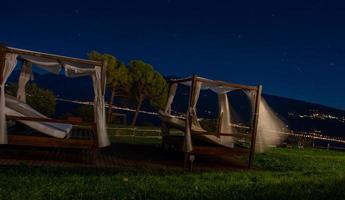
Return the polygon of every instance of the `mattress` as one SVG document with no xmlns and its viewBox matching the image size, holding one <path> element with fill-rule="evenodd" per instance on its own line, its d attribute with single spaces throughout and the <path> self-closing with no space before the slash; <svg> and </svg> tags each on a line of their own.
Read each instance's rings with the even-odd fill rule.
<svg viewBox="0 0 345 200">
<path fill-rule="evenodd" d="M 45 122 L 23 121 L 19 120 L 21 123 L 39 132 L 53 137 L 60 138 L 67 138 L 72 128 L 72 124 L 67 124 L 55 123 Z M 6 96 L 6 106 L 5 111 L 6 115 L 9 115 L 21 117 L 28 117 L 49 118 L 30 107 L 29 105 L 19 101 L 14 97 L 7 95 Z"/>
<path fill-rule="evenodd" d="M 223 136 L 219 137 L 212 135 L 204 135 L 199 133 L 202 132 L 207 132 L 206 130 L 199 126 L 193 124 L 192 127 L 191 131 L 192 137 L 195 137 L 201 140 L 226 147 L 233 148 L 235 144 L 231 141 L 230 141 L 226 139 L 230 137 L 228 136 Z M 177 118 L 177 117 L 164 112 L 160 110 L 159 112 L 159 116 L 161 120 L 174 127 L 183 131 L 185 130 L 185 120 Z"/>
</svg>

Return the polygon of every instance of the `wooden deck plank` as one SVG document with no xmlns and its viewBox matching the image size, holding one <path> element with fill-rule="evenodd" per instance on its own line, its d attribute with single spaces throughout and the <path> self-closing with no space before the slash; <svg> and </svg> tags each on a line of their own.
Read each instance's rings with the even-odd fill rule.
<svg viewBox="0 0 345 200">
<path fill-rule="evenodd" d="M 94 141 L 90 140 L 82 139 L 62 139 L 47 137 L 33 136 L 13 135 L 9 135 L 8 138 L 8 144 L 14 145 L 29 146 L 46 147 L 75 148 L 88 149 L 94 146 Z"/>
<path fill-rule="evenodd" d="M 86 161 L 91 157 L 90 150 L 80 149 L 47 148 L 31 147 L 26 148 L 19 146 L 9 147 L 9 151 L 5 148 L 0 148 L 0 165 L 6 166 L 11 165 L 19 165 L 23 162 L 30 166 L 43 166 L 47 167 L 56 166 L 64 167 L 109 168 L 126 168 L 159 169 L 183 169 L 182 154 L 175 152 L 163 152 L 160 147 L 143 145 L 121 144 L 114 144 L 109 147 L 101 150 L 99 155 L 94 159 L 92 163 Z M 229 160 L 222 160 L 214 159 L 216 156 L 200 155 L 201 156 L 196 158 L 195 170 L 222 169 L 234 169 L 234 166 L 239 166 L 235 161 L 233 165 L 229 165 Z M 81 159 L 84 155 L 86 159 Z M 206 160 L 210 158 L 213 160 Z"/>
</svg>

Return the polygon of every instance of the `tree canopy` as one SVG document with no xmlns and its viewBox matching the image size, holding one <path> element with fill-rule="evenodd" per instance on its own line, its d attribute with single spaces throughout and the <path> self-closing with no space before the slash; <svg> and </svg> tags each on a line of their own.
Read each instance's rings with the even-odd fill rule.
<svg viewBox="0 0 345 200">
<path fill-rule="evenodd" d="M 132 77 L 133 84 L 132 85 L 132 94 L 134 94 L 136 98 L 138 103 L 136 108 L 136 112 L 134 116 L 132 121 L 132 125 L 135 125 L 138 115 L 138 113 L 144 100 L 149 100 L 152 106 L 157 107 L 164 107 L 163 103 L 166 98 L 167 83 L 163 77 L 159 73 L 154 70 L 153 66 L 149 64 L 139 60 L 134 60 L 129 63 L 130 73 Z"/>
<path fill-rule="evenodd" d="M 151 97 L 153 98 L 150 98 L 150 103 L 153 107 L 163 109 L 165 106 L 167 100 L 168 94 L 168 85 L 165 79 L 159 72 L 155 71 L 154 79 L 153 84 L 156 87 L 151 87 L 150 92 L 152 96 Z"/>
<path fill-rule="evenodd" d="M 134 60 L 129 63 L 128 67 L 122 62 L 118 60 L 115 56 L 108 54 L 102 54 L 96 51 L 91 51 L 88 55 L 90 59 L 95 60 L 102 61 L 107 60 L 107 87 L 111 90 L 111 94 L 108 105 L 109 105 L 108 114 L 108 122 L 111 123 L 112 113 L 112 107 L 116 95 L 115 94 L 120 92 L 124 94 L 128 97 L 134 97 L 136 104 L 137 102 L 135 114 L 133 118 L 132 125 L 134 125 L 136 121 L 139 111 L 144 100 L 148 100 L 153 107 L 158 108 L 162 108 L 166 102 L 167 94 L 167 84 L 165 79 L 161 74 L 154 70 L 153 66 L 140 60 Z"/>
<path fill-rule="evenodd" d="M 130 91 L 132 80 L 128 69 L 125 64 L 120 61 L 115 57 L 109 54 L 101 54 L 95 51 L 91 51 L 88 55 L 90 59 L 95 60 L 102 61 L 106 60 L 107 62 L 107 87 L 111 89 L 111 95 L 108 103 L 109 107 L 108 112 L 108 122 L 111 123 L 112 119 L 112 109 L 115 97 L 115 95 L 117 91 L 121 91 L 124 93 L 128 94 Z"/>
<path fill-rule="evenodd" d="M 127 90 L 126 89 L 131 82 L 131 77 L 129 73 L 128 69 L 124 63 L 123 63 L 114 56 L 109 54 L 102 54 L 96 51 L 91 51 L 88 55 L 90 59 L 99 61 L 103 61 L 106 60 L 107 62 L 107 86 L 113 88 L 111 87 L 116 87 Z"/>
</svg>

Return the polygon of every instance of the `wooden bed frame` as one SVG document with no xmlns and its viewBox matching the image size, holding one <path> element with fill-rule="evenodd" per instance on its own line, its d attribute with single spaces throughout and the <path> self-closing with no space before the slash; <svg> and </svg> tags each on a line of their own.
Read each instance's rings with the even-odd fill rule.
<svg viewBox="0 0 345 200">
<path fill-rule="evenodd" d="M 190 81 L 192 82 L 189 97 L 189 103 L 188 108 L 191 107 L 192 103 L 195 99 L 196 86 L 196 82 L 202 82 L 215 85 L 216 86 L 224 86 L 250 91 L 254 91 L 256 94 L 254 109 L 254 114 L 253 119 L 251 123 L 250 134 L 232 133 L 219 133 L 219 126 L 217 132 L 197 132 L 198 134 L 203 135 L 227 136 L 250 139 L 250 148 L 247 150 L 243 150 L 237 151 L 242 155 L 247 155 L 248 159 L 247 168 L 251 168 L 253 165 L 255 150 L 256 137 L 257 133 L 260 102 L 262 100 L 260 99 L 262 92 L 262 85 L 250 86 L 238 84 L 229 83 L 221 81 L 215 80 L 209 80 L 193 75 L 193 77 L 173 80 L 169 81 L 169 92 L 170 92 L 172 84 L 177 83 L 181 83 Z M 227 151 L 224 147 L 213 148 L 215 147 L 208 147 L 196 146 L 192 144 L 193 148 L 192 152 L 185 152 L 185 158 L 184 162 L 186 167 L 190 169 L 192 168 L 192 163 L 194 159 L 194 155 L 208 154 L 227 153 L 236 152 L 231 150 Z M 169 125 L 162 121 L 162 131 L 163 135 L 162 144 L 163 148 L 169 141 Z M 196 132 L 191 130 L 192 124 L 192 116 L 187 116 L 187 112 L 185 116 L 190 118 L 189 123 L 190 132 Z M 176 140 L 172 142 L 172 143 L 176 143 Z"/>
<path fill-rule="evenodd" d="M 43 122 L 64 123 L 71 124 L 77 126 L 85 126 L 89 127 L 93 137 L 87 138 L 71 138 L 61 139 L 48 136 L 43 137 L 39 136 L 32 136 L 16 134 L 8 134 L 8 144 L 11 145 L 29 146 L 36 147 L 43 147 L 66 148 L 89 149 L 94 150 L 98 149 L 97 129 L 95 123 L 86 123 L 78 121 L 68 120 L 61 120 L 44 118 L 26 117 L 10 116 L 6 116 L 6 120 L 15 120 Z M 97 61 L 75 58 L 58 55 L 26 50 L 10 47 L 4 44 L 0 43 L 0 81 L 2 82 L 3 78 L 2 76 L 5 65 L 6 57 L 6 53 L 13 53 L 21 55 L 27 55 L 36 57 L 56 60 L 62 62 L 69 62 L 92 65 L 96 66 L 101 66 L 102 80 L 101 78 L 102 83 L 105 83 L 105 77 L 107 62 L 105 61 Z"/>
</svg>

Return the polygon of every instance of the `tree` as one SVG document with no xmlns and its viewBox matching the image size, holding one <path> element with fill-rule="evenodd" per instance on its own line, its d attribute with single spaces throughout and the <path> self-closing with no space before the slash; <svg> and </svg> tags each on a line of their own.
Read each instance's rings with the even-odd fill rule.
<svg viewBox="0 0 345 200">
<path fill-rule="evenodd" d="M 111 123 L 112 115 L 112 107 L 114 102 L 116 91 L 121 91 L 128 94 L 131 83 L 131 77 L 129 73 L 128 69 L 125 64 L 124 64 L 115 57 L 109 54 L 101 54 L 95 51 L 93 51 L 88 54 L 89 58 L 93 60 L 102 61 L 106 60 L 107 62 L 107 87 L 111 89 L 111 94 L 108 105 L 109 105 L 108 114 L 108 123 Z"/>
<path fill-rule="evenodd" d="M 150 100 L 150 104 L 157 109 L 163 109 L 165 108 L 168 96 L 168 85 L 166 80 L 160 73 L 156 72 L 155 73 L 154 84 L 156 87 L 151 88 L 155 91 L 151 91 L 152 94 L 154 94 Z"/>
<path fill-rule="evenodd" d="M 53 92 L 52 91 L 40 88 L 35 84 L 27 84 L 26 89 L 26 103 L 39 112 L 46 116 L 51 117 L 54 115 L 56 106 L 56 98 Z M 18 85 L 16 84 L 9 84 L 7 90 L 8 95 L 16 96 Z"/>
<path fill-rule="evenodd" d="M 165 80 L 159 73 L 155 71 L 151 65 L 139 60 L 135 60 L 130 62 L 129 67 L 130 65 L 130 73 L 132 77 L 132 91 L 137 101 L 136 109 L 133 118 L 131 125 L 134 126 L 138 117 L 139 112 L 143 102 L 145 99 L 150 100 L 151 105 L 155 107 L 162 107 L 162 98 L 166 98 L 166 93 L 167 84 Z"/>
</svg>

